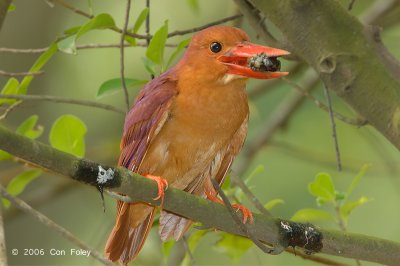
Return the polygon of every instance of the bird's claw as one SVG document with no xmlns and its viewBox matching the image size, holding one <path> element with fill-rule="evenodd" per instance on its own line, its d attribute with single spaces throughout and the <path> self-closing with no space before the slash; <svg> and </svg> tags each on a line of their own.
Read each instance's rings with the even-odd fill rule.
<svg viewBox="0 0 400 266">
<path fill-rule="evenodd" d="M 251 212 L 248 208 L 243 205 L 239 204 L 232 204 L 231 206 L 235 209 L 242 212 L 243 217 L 243 221 L 244 225 L 249 219 L 249 223 L 252 224 L 253 222 L 253 216 Z M 224 202 L 216 196 L 212 195 L 213 194 L 209 192 L 205 192 L 208 199 L 212 201 L 217 203 L 224 204 Z"/>
<path fill-rule="evenodd" d="M 243 205 L 239 204 L 232 204 L 231 206 L 239 211 L 241 211 L 243 216 L 243 221 L 244 225 L 249 219 L 249 223 L 252 224 L 253 222 L 253 216 L 251 212 L 248 208 Z"/>
<path fill-rule="evenodd" d="M 163 202 L 165 194 L 165 190 L 168 188 L 168 184 L 167 180 L 159 176 L 149 175 L 151 174 L 146 174 L 145 177 L 155 181 L 157 184 L 158 188 L 158 192 L 157 196 L 152 200 L 157 200 L 161 199 L 162 203 Z"/>
</svg>

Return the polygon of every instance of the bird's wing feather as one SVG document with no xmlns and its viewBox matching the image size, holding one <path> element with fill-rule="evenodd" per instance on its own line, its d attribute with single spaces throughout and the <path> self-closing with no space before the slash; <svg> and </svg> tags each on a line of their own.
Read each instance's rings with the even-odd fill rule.
<svg viewBox="0 0 400 266">
<path fill-rule="evenodd" d="M 243 145 L 247 135 L 248 125 L 248 116 L 247 116 L 233 137 L 225 153 L 225 155 L 222 160 L 221 165 L 218 172 L 215 177 L 216 181 L 221 185 L 225 177 L 233 162 L 233 161 L 241 149 Z"/>
<path fill-rule="evenodd" d="M 176 80 L 170 73 L 166 72 L 158 78 L 146 85 L 138 96 L 133 107 L 126 117 L 121 145 L 121 152 L 118 164 L 127 168 L 132 171 L 137 172 L 151 142 L 161 129 L 167 120 L 174 97 L 177 95 L 177 89 Z M 124 266 L 137 255 L 141 248 L 153 223 L 154 211 L 154 207 L 139 203 L 126 203 L 118 200 L 117 209 L 116 222 L 112 232 L 106 244 L 105 251 L 108 258 L 113 261 L 119 260 Z"/>
<path fill-rule="evenodd" d="M 147 151 L 152 140 L 158 133 L 164 124 L 168 117 L 173 98 L 178 94 L 176 80 L 172 77 L 167 72 L 151 82 L 141 91 L 136 100 L 134 106 L 128 114 L 125 121 L 123 137 L 120 145 L 121 151 L 119 161 L 119 165 L 123 166 L 134 172 L 137 171 Z"/>
</svg>

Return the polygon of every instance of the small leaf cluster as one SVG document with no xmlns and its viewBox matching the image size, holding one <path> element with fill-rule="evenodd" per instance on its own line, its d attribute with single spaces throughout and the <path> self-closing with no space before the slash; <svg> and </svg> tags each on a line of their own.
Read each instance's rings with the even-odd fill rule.
<svg viewBox="0 0 400 266">
<path fill-rule="evenodd" d="M 335 188 L 332 178 L 328 173 L 320 173 L 316 175 L 315 180 L 308 184 L 308 192 L 315 197 L 317 206 L 321 206 L 326 205 L 332 207 L 334 214 L 324 210 L 312 208 L 306 208 L 298 210 L 291 218 L 292 221 L 306 222 L 322 220 L 335 221 L 345 230 L 350 214 L 358 207 L 370 201 L 369 197 L 362 196 L 355 200 L 350 199 L 355 188 L 368 169 L 370 165 L 363 165 L 359 172 L 353 179 L 345 191 L 340 191 Z"/>
</svg>

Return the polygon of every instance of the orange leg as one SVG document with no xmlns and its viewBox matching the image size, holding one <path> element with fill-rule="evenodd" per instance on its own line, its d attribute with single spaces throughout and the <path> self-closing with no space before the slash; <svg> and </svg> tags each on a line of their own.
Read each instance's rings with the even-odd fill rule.
<svg viewBox="0 0 400 266">
<path fill-rule="evenodd" d="M 251 212 L 248 208 L 243 205 L 239 204 L 232 204 L 231 206 L 239 211 L 241 211 L 243 215 L 243 223 L 246 223 L 248 219 L 249 221 L 249 223 L 252 224 L 253 222 L 253 216 Z M 207 191 L 205 192 L 208 199 L 212 201 L 217 203 L 224 204 L 224 203 L 221 199 L 216 196 L 215 196 L 210 192 Z"/>
<path fill-rule="evenodd" d="M 158 192 L 157 197 L 156 197 L 152 199 L 157 200 L 161 199 L 161 206 L 163 203 L 165 193 L 164 191 L 168 188 L 168 184 L 167 180 L 160 177 L 161 176 L 156 176 L 149 174 L 145 174 L 144 176 L 149 179 L 154 180 L 157 184 L 158 188 Z"/>
</svg>

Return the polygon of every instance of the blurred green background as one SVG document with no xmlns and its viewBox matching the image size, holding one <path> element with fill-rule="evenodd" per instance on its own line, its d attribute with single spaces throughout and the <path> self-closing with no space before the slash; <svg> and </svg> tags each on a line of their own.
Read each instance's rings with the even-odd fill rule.
<svg viewBox="0 0 400 266">
<path fill-rule="evenodd" d="M 368 126 L 359 128 L 337 121 L 337 129 L 343 165 L 343 172 L 336 171 L 335 153 L 328 114 L 315 106 L 313 102 L 306 99 L 290 119 L 257 154 L 243 175 L 245 177 L 260 164 L 266 169 L 252 178 L 249 185 L 256 196 L 264 203 L 275 198 L 283 199 L 285 203 L 272 209 L 274 215 L 289 219 L 298 209 L 316 207 L 315 200 L 308 192 L 307 186 L 320 171 L 330 173 L 337 188 L 344 191 L 363 164 L 368 163 L 372 165 L 354 191 L 353 200 L 365 195 L 372 200 L 354 211 L 350 218 L 348 226 L 349 231 L 400 241 L 400 212 L 397 205 L 400 200 L 400 157 L 397 149 L 372 128 Z M 90 246 L 102 251 L 115 219 L 115 201 L 106 196 L 106 213 L 103 212 L 99 193 L 93 188 L 47 172 L 31 183 L 20 197 L 55 221 L 69 230 Z M 81 99 L 94 100 L 99 86 L 106 80 L 119 77 L 119 49 L 111 48 L 80 50 L 76 56 L 59 53 L 44 67 L 45 74 L 35 78 L 29 89 L 29 94 L 47 94 Z M 44 126 L 45 132 L 39 140 L 48 143 L 48 134 L 52 123 L 62 114 L 74 114 L 84 121 L 89 129 L 86 136 L 86 157 L 101 163 L 115 165 L 118 158 L 119 144 L 124 119 L 123 115 L 98 109 L 71 105 L 32 101 L 23 103 L 2 122 L 9 128 L 14 129 L 31 114 L 39 114 L 39 124 Z M 47 46 L 66 29 L 85 23 L 87 19 L 57 5 L 52 8 L 44 1 L 14 0 L 16 10 L 8 14 L 0 34 L 0 47 L 27 48 L 41 48 Z M 227 0 L 201 0 L 197 10 L 193 9 L 187 1 L 171 0 L 151 0 L 151 32 L 155 32 L 168 18 L 170 31 L 198 26 L 238 13 L 233 1 Z M 5 227 L 8 252 L 12 249 L 36 248 L 69 250 L 75 246 L 31 217 L 11 206 L 5 213 Z M 253 247 L 236 263 L 213 246 L 220 237 L 219 233 L 210 232 L 202 239 L 194 253 L 196 265 L 311 265 L 315 264 L 287 253 L 277 256 L 268 256 Z M 265 85 L 265 92 L 250 101 L 251 117 L 248 137 L 246 143 L 250 143 L 269 119 L 271 114 L 287 94 L 293 90 L 286 82 L 273 82 L 274 86 L 268 85 L 270 81 L 249 81 L 249 90 Z M 9 265 L 99 265 L 91 258 L 68 255 L 64 256 L 13 256 L 8 253 Z M 157 229 L 153 228 L 144 248 L 133 265 L 164 265 Z M 126 48 L 126 78 L 149 79 L 141 59 L 144 55 L 145 47 Z M 12 72 L 28 71 L 38 54 L 14 54 L 0 53 L 0 69 Z M 92 0 L 94 14 L 108 13 L 113 16 L 118 26 L 122 28 L 125 1 L 104 1 Z M 396 58 L 400 59 L 400 23 L 392 23 L 390 27 L 383 25 L 382 37 L 383 41 Z M 79 44 L 92 43 L 119 43 L 120 35 L 108 30 L 89 32 L 79 40 Z M 0 177 L 3 185 L 27 167 L 20 164 L 0 162 Z M 98 101 L 124 108 L 123 94 L 120 92 L 103 98 Z M 333 95 L 333 106 L 335 110 L 348 116 L 356 116 L 340 99 Z M 172 265 L 179 263 L 184 251 L 182 243 L 177 243 L 167 264 Z M 351 13 L 357 15 L 367 11 L 375 1 L 357 1 Z M 145 5 L 144 1 L 133 0 L 131 12 L 131 22 L 136 18 Z M 288 78 L 301 83 L 310 75 L 315 75 L 312 70 L 304 70 Z M 240 27 L 246 30 L 254 42 L 263 43 L 244 19 Z M 88 1 L 76 0 L 67 3 L 88 11 Z M 322 84 L 312 92 L 320 101 L 325 101 Z M 321 222 L 316 224 L 329 228 L 337 228 L 337 224 L 330 222 Z M 168 43 L 175 43 L 189 36 L 169 38 Z M 0 77 L 0 87 L 4 86 L 8 78 Z M 138 89 L 131 89 L 130 94 L 132 100 Z M 293 63 L 285 61 L 282 68 L 287 68 Z M 354 261 L 333 258 L 353 265 Z M 232 169 L 241 161 L 240 155 Z M 250 203 L 244 199 L 244 204 L 252 208 Z M 167 48 L 167 56 L 174 50 Z M 348 1 L 339 1 L 347 7 Z"/>
</svg>

